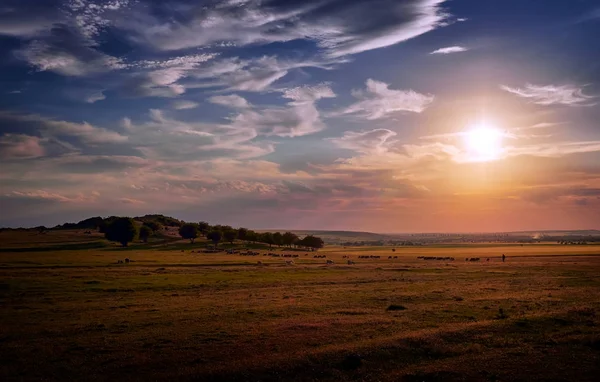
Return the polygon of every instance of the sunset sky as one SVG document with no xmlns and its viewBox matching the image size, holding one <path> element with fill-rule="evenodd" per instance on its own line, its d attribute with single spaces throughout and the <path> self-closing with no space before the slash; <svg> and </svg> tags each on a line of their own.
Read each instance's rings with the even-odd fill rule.
<svg viewBox="0 0 600 382">
<path fill-rule="evenodd" d="M 159 1 L 135 0 L 2 0 L 0 12 L 0 226 L 53 225 L 94 216 L 164 214 L 182 219 L 254 228 L 355 230 L 381 232 L 500 231 L 556 229 L 600 229 L 600 2 L 594 0 L 256 0 Z"/>
</svg>

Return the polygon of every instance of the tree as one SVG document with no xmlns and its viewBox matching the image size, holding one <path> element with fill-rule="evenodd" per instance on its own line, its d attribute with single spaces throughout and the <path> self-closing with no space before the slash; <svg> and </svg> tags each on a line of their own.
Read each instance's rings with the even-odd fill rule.
<svg viewBox="0 0 600 382">
<path fill-rule="evenodd" d="M 206 235 L 210 230 L 210 224 L 204 221 L 202 221 L 198 223 L 198 228 L 200 232 L 204 235 Z"/>
<path fill-rule="evenodd" d="M 216 246 L 218 246 L 218 243 L 221 241 L 222 235 L 221 231 L 217 230 L 212 230 L 207 234 L 207 238 L 212 241 L 215 245 Z"/>
<path fill-rule="evenodd" d="M 134 240 L 137 235 L 137 228 L 133 219 L 125 217 L 121 217 L 116 219 L 106 226 L 105 232 L 105 236 L 108 240 L 118 242 L 124 247 L 127 247 L 128 243 Z"/>
<path fill-rule="evenodd" d="M 278 246 L 281 246 L 283 243 L 283 235 L 279 232 L 275 232 L 273 235 L 273 243 Z"/>
<path fill-rule="evenodd" d="M 149 237 L 154 234 L 154 232 L 150 227 L 146 225 L 142 225 L 140 228 L 139 234 L 139 238 L 145 243 L 147 242 Z"/>
<path fill-rule="evenodd" d="M 162 229 L 162 225 L 159 223 L 155 221 L 148 221 L 143 223 L 143 227 L 148 227 L 153 233 Z M 141 234 L 141 231 L 140 232 Z"/>
<path fill-rule="evenodd" d="M 232 244 L 237 237 L 238 231 L 234 229 L 228 229 L 230 230 L 225 230 L 223 233 L 223 237 L 225 241 L 229 242 Z"/>
<path fill-rule="evenodd" d="M 259 240 L 259 236 L 256 232 L 252 230 L 248 230 L 246 234 L 246 240 L 250 242 L 256 242 Z"/>
<path fill-rule="evenodd" d="M 237 231 L 237 237 L 238 239 L 243 241 L 247 240 L 248 235 L 248 229 L 240 227 Z"/>
<path fill-rule="evenodd" d="M 304 238 L 297 243 L 300 245 L 306 247 L 315 249 L 322 248 L 324 245 L 324 241 L 320 238 L 315 236 L 309 235 Z"/>
<path fill-rule="evenodd" d="M 286 232 L 282 235 L 282 239 L 283 245 L 290 246 L 290 247 L 298 240 L 298 236 L 290 232 Z"/>
<path fill-rule="evenodd" d="M 189 239 L 191 243 L 194 243 L 194 241 L 198 236 L 199 230 L 197 225 L 192 223 L 186 223 L 180 227 L 179 232 L 180 236 L 185 239 Z"/>
<path fill-rule="evenodd" d="M 259 234 L 259 241 L 262 243 L 269 244 L 269 247 L 271 247 L 273 243 L 274 244 L 273 234 L 269 232 L 266 232 Z"/>
</svg>

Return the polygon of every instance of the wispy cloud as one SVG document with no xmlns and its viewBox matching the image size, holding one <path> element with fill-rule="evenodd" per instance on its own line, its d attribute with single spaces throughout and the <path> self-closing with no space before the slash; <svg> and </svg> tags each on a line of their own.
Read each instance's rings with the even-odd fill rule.
<svg viewBox="0 0 600 382">
<path fill-rule="evenodd" d="M 246 99 L 236 94 L 220 96 L 213 96 L 209 98 L 209 102 L 220 105 L 238 109 L 242 109 L 250 107 L 250 105 Z"/>
<path fill-rule="evenodd" d="M 106 97 L 103 92 L 104 91 L 98 91 L 100 92 L 95 92 L 89 95 L 85 98 L 85 102 L 90 103 L 94 103 L 98 101 L 104 100 Z"/>
<path fill-rule="evenodd" d="M 54 137 L 58 138 L 65 136 L 76 139 L 85 144 L 93 145 L 97 144 L 114 143 L 121 143 L 127 141 L 127 137 L 122 135 L 115 131 L 95 126 L 86 122 L 79 123 L 61 120 L 57 120 L 37 115 L 31 114 L 0 113 L 0 121 L 3 120 L 9 121 L 14 125 L 26 127 L 30 126 L 35 128 L 46 137 Z"/>
<path fill-rule="evenodd" d="M 266 136 L 295 137 L 307 135 L 323 130 L 326 126 L 321 119 L 320 114 L 315 105 L 318 100 L 326 98 L 333 98 L 336 96 L 327 83 L 315 86 L 303 86 L 283 90 L 283 97 L 291 101 L 284 107 L 269 107 L 258 109 L 246 109 L 232 119 L 232 127 L 239 127 L 249 126 L 255 129 L 258 133 Z"/>
<path fill-rule="evenodd" d="M 32 136 L 21 134 L 6 134 L 0 137 L 0 158 L 5 159 L 21 159 L 41 157 L 45 154 L 45 150 L 42 145 L 39 137 Z"/>
<path fill-rule="evenodd" d="M 366 119 L 371 120 L 379 119 L 390 116 L 396 113 L 403 112 L 421 113 L 435 100 L 433 95 L 419 93 L 412 90 L 398 90 L 390 89 L 388 84 L 371 79 L 366 80 L 366 89 L 353 91 L 353 96 L 359 99 L 359 101 L 343 109 L 331 114 L 331 116 L 350 114 L 355 114 Z"/>
<path fill-rule="evenodd" d="M 547 85 L 543 86 L 530 84 L 526 84 L 524 88 L 515 88 L 504 85 L 501 86 L 502 89 L 523 98 L 530 99 L 532 103 L 549 106 L 557 104 L 571 106 L 588 106 L 595 104 L 589 102 L 596 97 L 583 94 L 583 88 L 572 85 Z"/>
<path fill-rule="evenodd" d="M 431 54 L 447 54 L 463 52 L 468 51 L 469 49 L 465 47 L 461 46 L 449 46 L 451 47 L 446 47 L 435 50 L 430 53 Z"/>
<path fill-rule="evenodd" d="M 249 0 L 242 2 L 221 2 L 216 5 L 199 4 L 188 8 L 190 17 L 184 19 L 172 17 L 168 14 L 160 18 L 149 9 L 138 7 L 132 17 L 122 21 L 118 26 L 133 33 L 133 39 L 163 50 L 178 50 L 187 48 L 206 47 L 225 42 L 239 46 L 264 43 L 283 42 L 299 39 L 313 40 L 332 57 L 338 57 L 393 45 L 410 39 L 432 30 L 442 25 L 447 16 L 439 7 L 445 0 L 408 0 L 400 2 L 393 0 L 379 0 L 376 7 L 369 2 L 358 0 L 347 0 L 343 6 L 323 0 L 308 2 L 265 2 L 257 0 Z"/>
<path fill-rule="evenodd" d="M 197 108 L 199 105 L 199 103 L 187 100 L 176 100 L 171 103 L 171 105 L 174 109 L 179 110 L 184 110 Z"/>
<path fill-rule="evenodd" d="M 338 138 L 329 138 L 327 139 L 339 147 L 352 150 L 363 153 L 381 153 L 387 150 L 385 146 L 389 139 L 397 135 L 395 132 L 387 129 L 374 129 L 374 130 L 358 132 L 349 131 L 345 132 L 343 136 Z"/>
</svg>

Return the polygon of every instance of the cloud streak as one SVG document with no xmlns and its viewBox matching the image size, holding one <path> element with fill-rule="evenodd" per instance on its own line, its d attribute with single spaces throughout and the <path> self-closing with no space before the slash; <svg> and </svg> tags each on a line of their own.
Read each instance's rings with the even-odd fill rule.
<svg viewBox="0 0 600 382">
<path fill-rule="evenodd" d="M 389 84 L 368 78 L 365 90 L 357 90 L 353 91 L 353 96 L 359 99 L 359 101 L 343 109 L 331 114 L 333 116 L 351 114 L 370 120 L 374 120 L 389 117 L 397 113 L 409 112 L 416 113 L 421 113 L 435 100 L 433 95 L 419 93 L 412 90 L 398 90 L 390 89 Z"/>
<path fill-rule="evenodd" d="M 580 106 L 590 106 L 596 104 L 589 102 L 596 97 L 587 95 L 583 93 L 583 88 L 572 85 L 539 85 L 527 84 L 522 88 L 515 88 L 504 85 L 501 85 L 501 89 L 518 96 L 527 99 L 536 104 L 548 106 L 553 105 Z"/>
<path fill-rule="evenodd" d="M 451 46 L 449 47 L 441 48 L 433 51 L 429 54 L 441 54 L 445 55 L 447 54 L 464 52 L 469 50 L 468 48 L 460 46 Z"/>
</svg>

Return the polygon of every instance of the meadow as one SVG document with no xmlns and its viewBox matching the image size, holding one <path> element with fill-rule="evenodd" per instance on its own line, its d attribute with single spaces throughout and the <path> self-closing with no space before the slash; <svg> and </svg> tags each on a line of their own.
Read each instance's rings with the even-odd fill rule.
<svg viewBox="0 0 600 382">
<path fill-rule="evenodd" d="M 329 246 L 315 253 L 285 249 L 258 249 L 260 256 L 197 253 L 204 244 L 176 241 L 119 248 L 105 243 L 100 236 L 66 231 L 52 231 L 42 235 L 30 232 L 0 232 L 0 380 L 70 380 L 337 381 L 594 381 L 600 372 L 600 245 L 512 244 L 476 244 L 409 247 L 353 247 Z M 286 265 L 283 258 L 263 256 L 267 252 L 298 255 L 293 265 Z M 421 260 L 420 256 L 455 257 L 455 261 Z M 127 264 L 116 264 L 126 257 L 133 261 Z M 482 258 L 478 263 L 464 260 L 473 257 Z M 359 259 L 365 255 L 381 257 L 377 259 Z M 348 255 L 356 264 L 347 265 Z M 327 256 L 315 260 L 314 254 Z"/>
</svg>

